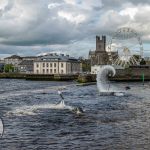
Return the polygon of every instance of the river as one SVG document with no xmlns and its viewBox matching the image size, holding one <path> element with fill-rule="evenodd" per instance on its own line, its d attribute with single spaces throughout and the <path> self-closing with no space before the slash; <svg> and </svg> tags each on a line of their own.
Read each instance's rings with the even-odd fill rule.
<svg viewBox="0 0 150 150">
<path fill-rule="evenodd" d="M 133 150 L 150 149 L 150 82 L 145 83 L 144 87 L 141 83 L 115 83 L 116 87 L 123 88 L 127 86 L 131 87 L 124 96 L 99 96 L 96 85 L 86 86 L 78 86 L 73 82 L 60 82 L 38 81 L 32 81 L 9 79 L 0 79 L 0 116 L 4 123 L 4 132 L 3 136 L 0 140 L 0 149 L 5 150 L 64 150 L 86 149 L 93 150 L 120 150 L 129 149 Z M 65 101 L 65 105 L 73 107 L 78 106 L 82 107 L 84 111 L 84 114 L 78 115 L 68 109 L 59 108 L 55 109 L 51 106 L 58 103 L 61 99 L 57 93 L 58 88 L 62 88 Z"/>
</svg>

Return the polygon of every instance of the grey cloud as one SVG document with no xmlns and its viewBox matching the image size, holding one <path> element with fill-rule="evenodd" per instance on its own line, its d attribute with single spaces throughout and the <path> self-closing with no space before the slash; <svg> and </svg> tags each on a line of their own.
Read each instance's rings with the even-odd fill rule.
<svg viewBox="0 0 150 150">
<path fill-rule="evenodd" d="M 115 8 L 120 7 L 126 4 L 130 3 L 134 5 L 137 5 L 142 4 L 142 5 L 146 4 L 150 4 L 150 1 L 148 0 L 102 0 L 102 2 L 104 6 L 104 7 L 108 8 L 107 7 Z"/>
<path fill-rule="evenodd" d="M 14 5 L 14 0 L 9 0 L 7 3 L 7 4 L 4 8 L 0 10 L 1 14 L 0 16 L 4 15 L 2 14 L 5 13 L 10 10 L 11 10 Z"/>
<path fill-rule="evenodd" d="M 17 52 L 26 54 L 37 53 L 41 52 L 41 50 L 46 51 L 56 49 L 55 45 L 59 45 L 57 48 L 61 47 L 66 50 L 67 49 L 72 50 L 72 53 L 76 53 L 80 48 L 84 51 L 81 52 L 82 55 L 86 53 L 90 49 L 95 49 L 95 36 L 105 34 L 110 35 L 117 30 L 117 28 L 124 26 L 129 26 L 135 28 L 139 32 L 143 32 L 140 34 L 144 37 L 144 41 L 150 41 L 150 39 L 148 39 L 148 35 L 150 35 L 149 25 L 149 13 L 144 10 L 141 12 L 137 12 L 133 21 L 129 15 L 120 15 L 119 12 L 125 9 L 130 6 L 131 7 L 150 6 L 150 0 L 144 0 L 143 1 L 137 0 L 101 0 L 103 1 L 97 0 L 77 1 L 76 5 L 67 4 L 65 1 L 61 0 L 10 0 L 3 10 L 0 10 L 0 49 L 0 53 L 13 53 Z M 76 24 L 58 16 L 58 11 L 63 11 L 67 13 L 72 13 L 74 16 L 83 14 L 86 18 L 82 23 Z M 48 5 L 52 3 L 60 3 L 57 7 L 48 10 Z M 38 46 L 38 49 L 33 47 Z M 69 18 L 71 16 L 65 16 Z M 89 44 L 84 44 L 87 42 Z"/>
<path fill-rule="evenodd" d="M 11 20 L 5 21 L 1 20 L 0 23 L 1 38 L 2 38 L 1 42 L 2 44 L 15 45 L 27 45 L 48 44 L 65 44 L 72 40 L 77 36 L 80 36 L 80 33 L 74 25 L 70 23 L 63 19 L 57 18 L 52 18 L 54 17 L 58 17 L 56 13 L 58 13 L 48 10 L 48 3 L 43 4 L 42 2 L 37 4 L 30 8 L 26 8 L 28 9 L 25 8 L 30 6 L 26 5 L 30 2 L 28 1 L 22 1 L 23 7 L 21 4 L 23 11 L 30 11 L 28 12 L 30 13 L 26 12 L 25 15 L 29 15 L 28 18 L 21 19 L 16 19 L 16 23 L 15 20 Z M 6 26 L 3 25 L 5 22 Z"/>
<path fill-rule="evenodd" d="M 32 46 L 34 47 L 28 46 L 12 46 L 4 45 L 0 45 L 0 58 L 2 54 L 4 54 L 9 55 L 9 56 L 14 54 L 22 56 L 28 56 L 37 55 L 43 51 L 49 51 L 53 49 L 49 49 L 51 48 L 44 46 L 46 47 L 38 46 Z"/>
<path fill-rule="evenodd" d="M 80 35 L 72 25 L 65 22 L 64 21 L 64 20 L 58 22 L 57 20 L 52 22 L 47 20 L 47 22 L 43 24 L 38 25 L 38 27 L 32 28 L 29 30 L 28 28 L 28 32 L 23 32 L 23 35 L 18 35 L 9 37 L 1 42 L 2 44 L 15 45 L 35 45 L 44 44 L 42 45 L 51 44 L 64 44 L 69 43 L 71 39 L 73 39 L 78 35 Z M 71 32 L 69 33 L 68 29 L 71 29 Z"/>
</svg>

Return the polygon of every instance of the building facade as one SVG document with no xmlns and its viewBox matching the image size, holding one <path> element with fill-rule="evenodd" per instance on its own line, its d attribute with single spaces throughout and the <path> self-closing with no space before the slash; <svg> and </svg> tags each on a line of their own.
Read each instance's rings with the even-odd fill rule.
<svg viewBox="0 0 150 150">
<path fill-rule="evenodd" d="M 18 66 L 18 71 L 21 73 L 33 73 L 33 60 L 23 60 Z"/>
<path fill-rule="evenodd" d="M 69 55 L 65 56 L 62 54 L 59 55 L 55 54 L 50 54 L 42 57 L 38 60 L 34 61 L 33 70 L 34 70 L 34 74 L 73 74 L 80 73 L 82 70 L 82 66 L 79 60 L 74 58 L 75 57 L 69 57 Z"/>
<path fill-rule="evenodd" d="M 41 57 L 33 56 L 24 56 L 26 57 L 22 57 L 22 59 L 21 63 L 18 64 L 18 71 L 21 73 L 33 73 L 33 62 L 39 59 Z"/>
<path fill-rule="evenodd" d="M 27 56 L 23 57 L 16 55 L 12 55 L 12 56 L 4 58 L 4 63 L 5 65 L 9 64 L 13 65 L 14 68 L 14 72 L 29 73 L 33 73 L 33 61 L 35 61 L 39 59 L 41 57 L 33 56 Z"/>
<path fill-rule="evenodd" d="M 12 64 L 14 66 L 18 66 L 19 63 L 21 63 L 22 59 L 23 58 L 17 55 L 12 55 L 12 56 L 4 58 L 4 63 L 7 64 Z"/>
<path fill-rule="evenodd" d="M 98 71 L 101 66 L 106 65 L 109 63 L 109 56 L 107 52 L 106 51 L 106 36 L 102 36 L 102 38 L 101 38 L 98 36 L 96 36 L 96 50 L 94 51 L 90 51 L 89 54 L 89 58 L 91 61 L 91 74 L 97 74 Z"/>
<path fill-rule="evenodd" d="M 106 36 L 102 36 L 102 38 L 101 38 L 98 36 L 96 36 L 96 50 L 94 51 L 90 51 L 89 53 L 89 57 L 91 61 L 91 66 L 98 65 L 104 65 L 108 64 L 109 59 L 108 54 L 106 51 Z"/>
<path fill-rule="evenodd" d="M 4 62 L 6 65 L 9 64 L 13 65 L 14 69 L 14 72 L 18 72 L 18 66 L 22 61 L 22 57 L 21 57 L 17 55 L 12 55 L 12 56 L 4 58 Z"/>
</svg>

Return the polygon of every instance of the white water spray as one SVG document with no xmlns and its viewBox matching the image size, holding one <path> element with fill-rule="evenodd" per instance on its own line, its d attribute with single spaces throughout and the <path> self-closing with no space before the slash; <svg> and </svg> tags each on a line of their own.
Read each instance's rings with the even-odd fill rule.
<svg viewBox="0 0 150 150">
<path fill-rule="evenodd" d="M 66 104 L 62 101 L 60 103 L 56 104 L 52 104 L 46 103 L 48 104 L 43 104 L 28 106 L 24 106 L 15 108 L 11 111 L 10 111 L 6 114 L 9 116 L 13 115 L 18 116 L 33 115 L 37 115 L 40 109 L 51 109 L 62 110 L 66 110 L 64 109 L 72 111 L 73 107 L 68 105 L 64 105 Z"/>
<path fill-rule="evenodd" d="M 116 73 L 115 69 L 113 69 L 115 68 L 109 65 L 105 65 L 107 66 L 104 66 L 100 68 L 99 69 L 98 73 L 97 74 L 97 87 L 100 93 L 101 92 L 105 92 L 112 91 L 112 87 L 110 85 L 108 80 L 108 76 L 114 76 Z"/>
<path fill-rule="evenodd" d="M 118 91 L 117 88 L 112 85 L 108 79 L 109 75 L 111 77 L 115 75 L 116 73 L 116 71 L 114 67 L 109 65 L 105 65 L 105 66 L 99 68 L 97 75 L 97 87 L 100 94 L 106 94 L 111 95 L 122 96 L 123 94 L 123 93 Z"/>
<path fill-rule="evenodd" d="M 0 119 L 0 137 L 4 136 L 3 135 L 4 126 L 3 125 L 2 119 Z"/>
</svg>

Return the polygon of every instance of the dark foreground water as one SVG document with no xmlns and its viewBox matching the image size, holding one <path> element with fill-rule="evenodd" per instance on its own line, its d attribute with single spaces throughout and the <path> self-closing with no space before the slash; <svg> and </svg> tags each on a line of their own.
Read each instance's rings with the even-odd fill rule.
<svg viewBox="0 0 150 150">
<path fill-rule="evenodd" d="M 100 150 L 121 150 L 126 149 L 137 150 L 150 149 L 150 83 L 146 83 L 144 87 L 139 83 L 117 83 L 116 86 L 123 88 L 128 85 L 130 85 L 132 89 L 128 91 L 126 95 L 122 97 L 112 96 L 99 96 L 97 91 L 96 86 L 78 87 L 72 82 L 64 83 L 66 82 L 49 82 L 17 80 L 4 80 L 0 80 L 0 115 L 4 122 L 5 129 L 3 137 L 0 141 L 0 150 L 63 150 L 61 149 L 70 150 L 78 149 Z M 60 98 L 56 92 L 59 87 L 63 88 L 65 100 L 65 104 L 68 106 L 79 106 L 83 108 L 85 112 L 84 115 L 78 115 L 68 110 L 59 108 L 53 109 L 52 106 L 60 101 Z"/>
</svg>

